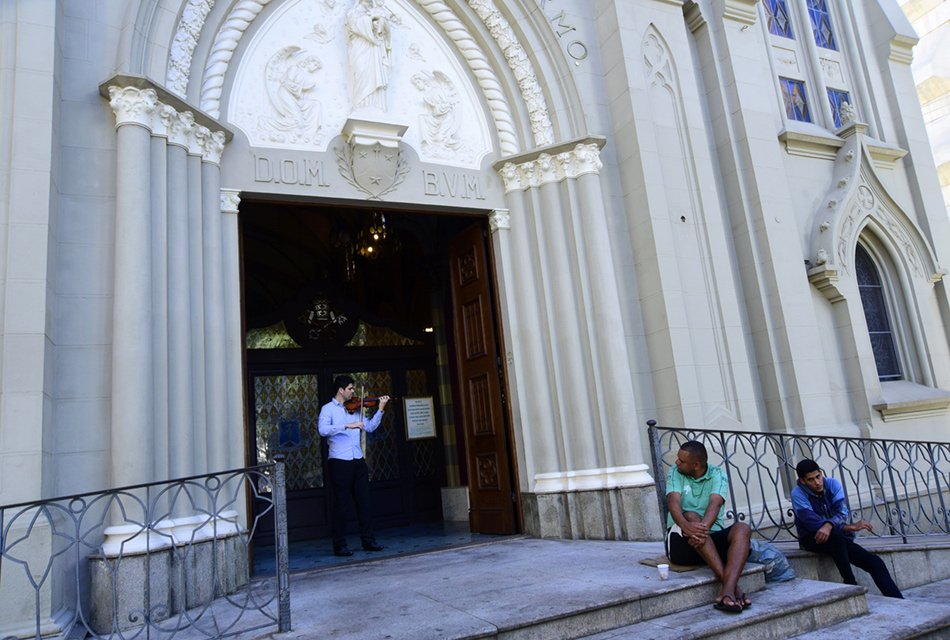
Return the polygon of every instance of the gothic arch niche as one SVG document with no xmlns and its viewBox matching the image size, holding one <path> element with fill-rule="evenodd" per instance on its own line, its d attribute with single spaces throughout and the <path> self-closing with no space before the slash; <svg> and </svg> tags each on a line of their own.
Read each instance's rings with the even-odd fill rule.
<svg viewBox="0 0 950 640">
<path fill-rule="evenodd" d="M 866 124 L 853 123 L 840 134 L 846 141 L 836 157 L 832 184 L 813 217 L 810 258 L 807 262 L 809 280 L 834 306 L 838 328 L 838 338 L 846 352 L 856 354 L 847 371 L 854 409 L 860 421 L 879 417 L 886 421 L 920 417 L 945 412 L 950 404 L 950 392 L 939 389 L 950 387 L 950 379 L 943 363 L 933 356 L 933 345 L 946 344 L 935 306 L 931 304 L 933 285 L 947 273 L 937 262 L 930 243 L 917 224 L 891 196 L 878 175 L 865 138 Z M 856 270 L 856 252 L 859 244 L 868 252 L 879 272 L 893 323 L 894 336 L 903 372 L 903 380 L 883 381 L 879 378 L 858 286 Z"/>
</svg>

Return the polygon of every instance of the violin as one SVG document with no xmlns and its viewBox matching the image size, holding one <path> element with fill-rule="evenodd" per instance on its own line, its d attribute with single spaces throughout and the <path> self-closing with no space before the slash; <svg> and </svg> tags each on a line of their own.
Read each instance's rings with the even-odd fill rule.
<svg viewBox="0 0 950 640">
<path fill-rule="evenodd" d="M 344 406 L 347 411 L 351 413 L 361 408 L 373 408 L 377 407 L 381 399 L 377 397 L 372 397 L 370 398 L 354 398 L 346 402 Z M 398 400 L 398 398 L 390 397 L 388 402 L 394 402 Z"/>
</svg>

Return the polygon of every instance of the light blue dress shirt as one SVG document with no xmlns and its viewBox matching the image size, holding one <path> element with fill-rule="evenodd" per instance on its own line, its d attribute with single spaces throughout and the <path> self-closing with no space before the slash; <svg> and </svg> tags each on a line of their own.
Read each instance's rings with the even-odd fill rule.
<svg viewBox="0 0 950 640">
<path fill-rule="evenodd" d="M 329 450 L 329 459 L 352 460 L 364 458 L 360 445 L 360 429 L 345 429 L 346 424 L 360 421 L 364 423 L 364 431 L 372 432 L 380 425 L 384 411 L 377 411 L 371 419 L 361 419 L 359 412 L 349 413 L 335 398 L 322 407 L 318 421 L 318 431 L 321 436 L 328 438 Z"/>
</svg>

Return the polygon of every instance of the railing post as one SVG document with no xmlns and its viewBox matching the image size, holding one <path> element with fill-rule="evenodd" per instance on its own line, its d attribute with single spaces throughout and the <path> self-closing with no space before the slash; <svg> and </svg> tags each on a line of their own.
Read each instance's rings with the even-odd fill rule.
<svg viewBox="0 0 950 640">
<path fill-rule="evenodd" d="M 287 516 L 284 454 L 279 453 L 274 456 L 275 463 L 273 483 L 273 494 L 275 518 L 277 575 L 278 583 L 278 617 L 279 633 L 285 633 L 291 631 L 291 614 L 290 603 L 288 539 Z"/>
<path fill-rule="evenodd" d="M 665 496 L 666 482 L 666 478 L 663 470 L 661 444 L 656 421 L 651 419 L 647 421 L 649 440 L 652 452 L 653 473 L 654 477 L 659 509 L 663 528 L 666 529 L 667 523 L 667 505 Z"/>
<path fill-rule="evenodd" d="M 938 498 L 940 505 L 940 509 L 943 514 L 944 524 L 944 533 L 950 534 L 950 515 L 948 515 L 947 505 L 944 499 L 940 481 L 941 474 L 937 462 L 937 458 L 934 453 L 934 447 L 939 445 L 929 444 L 927 448 L 932 474 L 935 480 Z M 937 518 L 935 513 L 934 523 L 940 526 L 936 522 Z"/>
<path fill-rule="evenodd" d="M 887 441 L 883 441 L 882 443 L 885 454 L 885 464 L 888 471 L 888 475 L 891 486 L 898 522 L 903 543 L 907 545 L 907 534 L 903 516 L 903 512 L 896 488 L 896 484 L 894 480 L 891 456 Z"/>
</svg>

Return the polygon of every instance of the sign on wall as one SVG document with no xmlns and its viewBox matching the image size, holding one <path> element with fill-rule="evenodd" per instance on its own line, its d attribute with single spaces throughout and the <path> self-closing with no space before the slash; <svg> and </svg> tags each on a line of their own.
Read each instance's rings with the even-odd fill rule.
<svg viewBox="0 0 950 640">
<path fill-rule="evenodd" d="M 407 440 L 423 439 L 436 437 L 436 428 L 433 396 L 425 397 L 403 397 Z"/>
</svg>

